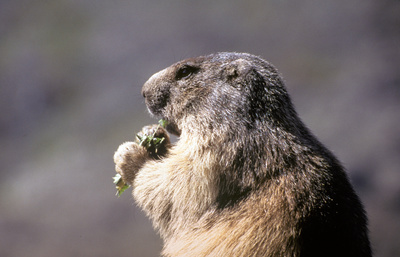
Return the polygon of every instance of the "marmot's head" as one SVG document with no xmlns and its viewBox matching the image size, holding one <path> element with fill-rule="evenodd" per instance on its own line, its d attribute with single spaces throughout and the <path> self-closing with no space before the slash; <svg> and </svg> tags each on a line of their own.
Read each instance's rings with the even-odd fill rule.
<svg viewBox="0 0 400 257">
<path fill-rule="evenodd" d="M 270 64 L 257 56 L 241 53 L 218 53 L 205 56 L 183 60 L 153 75 L 143 86 L 142 93 L 146 100 L 147 107 L 153 115 L 161 117 L 169 122 L 168 131 L 177 135 L 186 129 L 211 132 L 221 131 L 228 132 L 233 125 L 238 132 L 245 133 L 246 130 L 259 127 L 268 122 L 270 126 L 290 126 L 290 121 L 296 116 L 281 78 L 275 68 Z"/>
</svg>

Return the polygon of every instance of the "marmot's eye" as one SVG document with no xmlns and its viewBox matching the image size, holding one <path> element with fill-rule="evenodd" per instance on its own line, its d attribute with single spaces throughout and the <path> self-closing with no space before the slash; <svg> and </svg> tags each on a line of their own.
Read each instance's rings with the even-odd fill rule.
<svg viewBox="0 0 400 257">
<path fill-rule="evenodd" d="M 196 72 L 199 68 L 198 67 L 188 66 L 184 66 L 180 68 L 179 68 L 176 74 L 176 80 L 180 80 L 180 79 L 188 77 L 192 74 Z"/>
</svg>

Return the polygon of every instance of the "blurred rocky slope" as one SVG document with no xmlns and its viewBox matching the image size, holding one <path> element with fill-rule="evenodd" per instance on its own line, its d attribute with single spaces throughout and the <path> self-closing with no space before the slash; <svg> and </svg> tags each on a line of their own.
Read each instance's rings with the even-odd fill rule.
<svg viewBox="0 0 400 257">
<path fill-rule="evenodd" d="M 220 51 L 237 51 L 257 54 L 272 62 L 283 74 L 299 114 L 310 128 L 344 163 L 369 214 L 372 243 L 377 256 L 400 256 L 400 171 L 400 2 L 395 0 L 302 1 L 226 1 L 154 1 L 56 0 L 52 1 L 2 0 L 0 4 L 0 165 L 0 256 L 157 256 L 161 248 L 161 242 L 147 219 L 134 205 L 128 192 L 116 199 L 111 178 L 114 174 L 112 155 L 121 142 L 132 139 L 141 126 L 157 121 L 147 114 L 140 92 L 141 86 L 151 74 L 183 58 Z"/>
</svg>

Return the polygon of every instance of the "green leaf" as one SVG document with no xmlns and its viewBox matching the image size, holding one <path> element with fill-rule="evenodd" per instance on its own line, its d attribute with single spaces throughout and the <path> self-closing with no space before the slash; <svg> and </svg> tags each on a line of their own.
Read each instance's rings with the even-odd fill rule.
<svg viewBox="0 0 400 257">
<path fill-rule="evenodd" d="M 166 128 L 167 124 L 168 126 L 168 121 L 164 120 L 165 119 L 160 119 L 158 122 L 160 125 L 161 126 L 164 128 Z"/>
<path fill-rule="evenodd" d="M 120 174 L 117 173 L 113 178 L 113 183 L 116 184 L 118 183 L 121 178 L 122 178 Z"/>
<path fill-rule="evenodd" d="M 113 183 L 116 184 L 116 188 L 117 190 L 116 194 L 119 198 L 124 191 L 130 187 L 130 185 L 126 184 L 123 180 L 120 174 L 116 174 L 113 178 Z"/>
<path fill-rule="evenodd" d="M 117 188 L 117 193 L 115 194 L 119 197 L 121 196 L 124 191 L 130 187 L 130 185 L 126 184 L 122 187 L 121 188 Z"/>
</svg>

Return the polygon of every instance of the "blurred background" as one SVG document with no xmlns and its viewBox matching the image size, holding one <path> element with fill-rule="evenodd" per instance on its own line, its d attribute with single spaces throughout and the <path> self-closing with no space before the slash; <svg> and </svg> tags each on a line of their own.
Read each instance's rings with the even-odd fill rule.
<svg viewBox="0 0 400 257">
<path fill-rule="evenodd" d="M 376 257 L 400 256 L 400 12 L 400 0 L 328 0 L 324 1 L 254 0 L 187 1 L 169 0 L 160 1 L 148 0 L 123 1 L 89 0 L 18 1 L 1 0 L 0 8 L 0 256 L 158 256 L 163 244 L 149 221 L 135 205 L 129 191 L 117 199 L 111 177 L 115 174 L 112 156 L 120 143 L 133 139 L 142 126 L 158 121 L 149 116 L 140 93 L 142 84 L 154 73 L 181 59 L 222 51 L 248 52 L 259 55 L 273 63 L 284 76 L 288 90 L 301 117 L 318 138 L 334 152 L 344 164 L 369 214 L 371 240 Z"/>
</svg>

